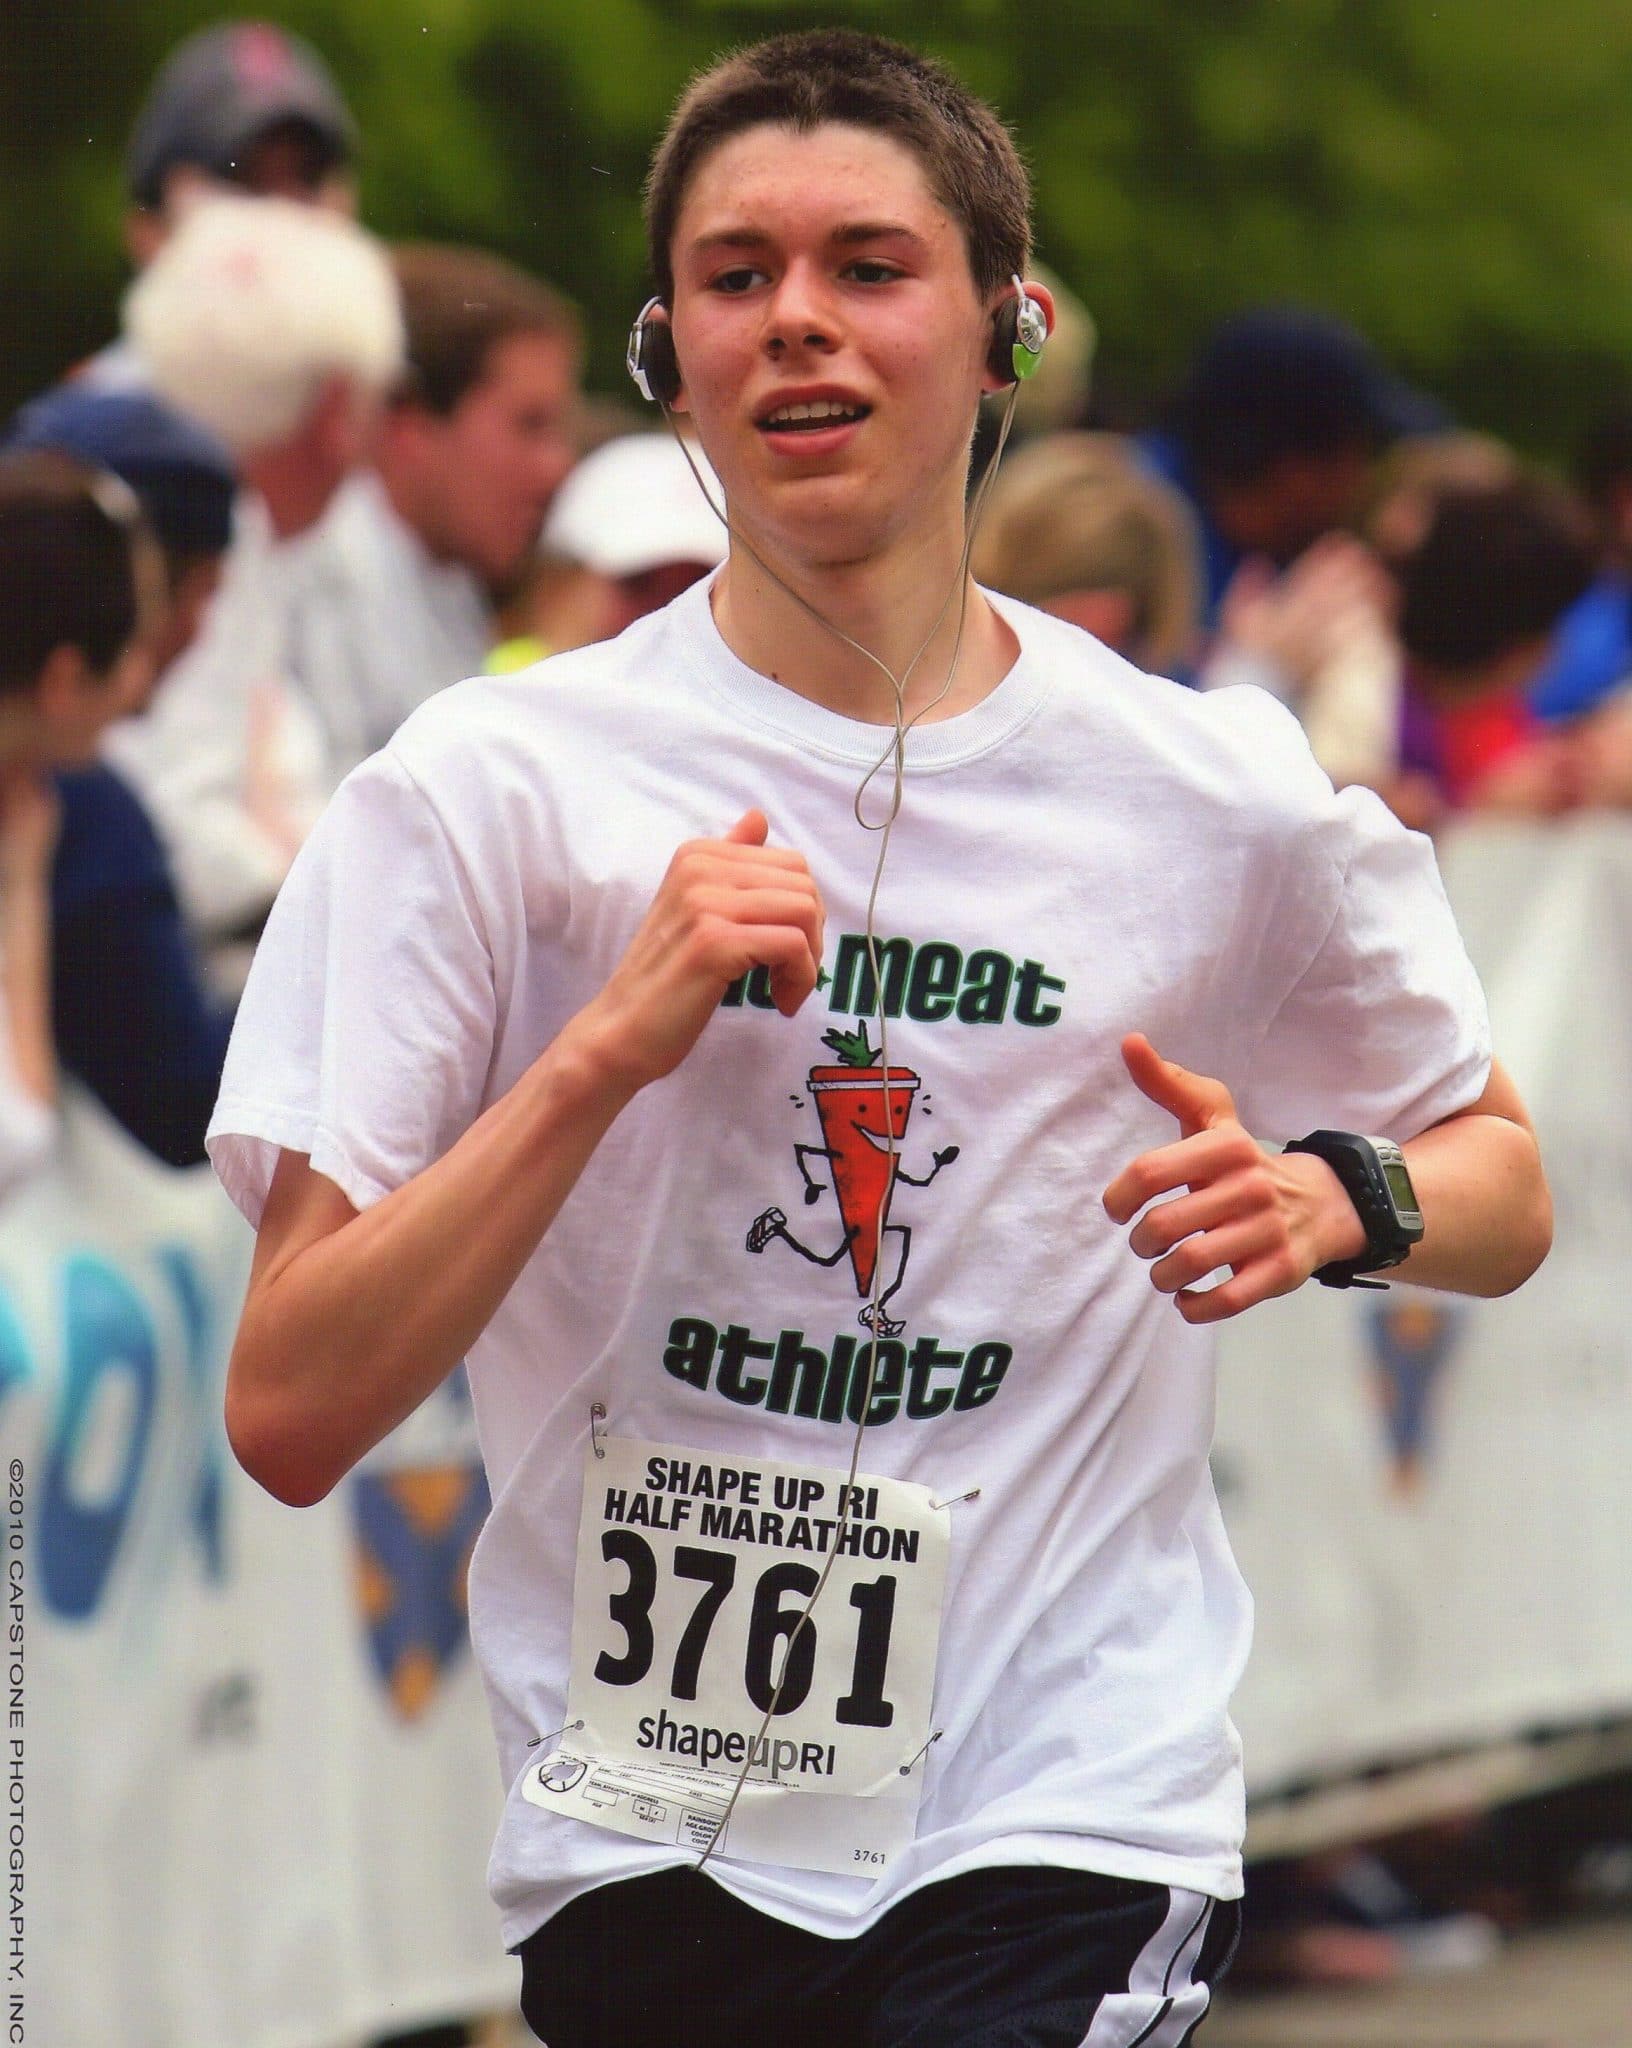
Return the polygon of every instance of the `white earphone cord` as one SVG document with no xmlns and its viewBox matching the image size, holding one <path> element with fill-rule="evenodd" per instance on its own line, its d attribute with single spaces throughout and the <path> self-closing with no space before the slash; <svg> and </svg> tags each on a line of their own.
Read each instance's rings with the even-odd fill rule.
<svg viewBox="0 0 1632 2048">
<path fill-rule="evenodd" d="M 979 522 L 1011 429 L 1018 392 L 1017 384 L 1010 387 L 995 446 L 968 505 L 963 544 L 955 577 L 925 637 L 899 677 L 880 658 L 831 621 L 765 561 L 756 548 L 731 523 L 723 506 L 716 503 L 666 402 L 660 408 L 707 503 L 731 537 L 781 589 L 826 630 L 879 669 L 891 685 L 895 721 L 888 745 L 858 786 L 852 809 L 860 827 L 881 835 L 867 905 L 865 944 L 877 1002 L 886 1144 L 886 1189 L 893 1184 L 897 1154 L 889 1062 L 887 1018 L 877 949 L 876 910 L 891 833 L 904 801 L 905 736 L 947 697 L 955 679 L 967 620 L 970 560 Z M 852 1517 L 864 1432 L 875 1385 L 880 1335 L 885 1202 L 880 1203 L 876 1229 L 867 1370 L 850 1457 L 841 1512 L 818 1580 L 787 1636 L 770 1702 L 733 1786 L 724 1814 L 693 1867 L 701 1871 L 722 1838 L 780 1705 L 792 1654 L 827 1584 Z M 940 688 L 909 721 L 905 716 L 905 687 L 944 622 L 954 595 L 959 597 L 958 620 L 946 675 Z M 871 822 L 861 808 L 866 791 L 888 762 L 893 768 L 889 804 L 881 819 Z"/>
</svg>

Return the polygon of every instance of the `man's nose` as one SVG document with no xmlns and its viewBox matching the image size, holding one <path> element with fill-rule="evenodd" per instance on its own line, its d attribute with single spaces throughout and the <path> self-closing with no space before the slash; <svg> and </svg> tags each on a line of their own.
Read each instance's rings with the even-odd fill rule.
<svg viewBox="0 0 1632 2048">
<path fill-rule="evenodd" d="M 836 345 L 839 324 L 830 294 L 810 264 L 794 263 L 788 267 L 768 303 L 763 336 L 766 352 L 777 358 L 800 347 L 826 352 Z"/>
</svg>

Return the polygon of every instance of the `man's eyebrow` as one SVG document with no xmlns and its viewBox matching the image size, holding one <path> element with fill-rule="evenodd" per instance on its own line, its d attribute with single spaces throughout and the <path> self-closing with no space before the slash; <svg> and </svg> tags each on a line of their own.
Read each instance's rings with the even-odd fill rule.
<svg viewBox="0 0 1632 2048">
<path fill-rule="evenodd" d="M 716 250 L 733 249 L 760 249 L 770 246 L 772 238 L 763 232 L 744 226 L 719 230 L 697 237 L 690 246 L 694 253 L 706 254 Z"/>
<path fill-rule="evenodd" d="M 859 221 L 840 224 L 828 238 L 836 245 L 847 247 L 888 239 L 902 241 L 920 248 L 926 246 L 922 236 L 904 223 L 892 221 Z M 690 246 L 693 254 L 703 255 L 726 250 L 762 250 L 773 246 L 776 237 L 750 226 L 742 225 L 717 230 L 697 237 Z"/>
<path fill-rule="evenodd" d="M 886 239 L 903 241 L 920 247 L 925 246 L 923 237 L 903 222 L 882 221 L 863 221 L 844 224 L 833 233 L 832 240 L 846 246 Z"/>
</svg>

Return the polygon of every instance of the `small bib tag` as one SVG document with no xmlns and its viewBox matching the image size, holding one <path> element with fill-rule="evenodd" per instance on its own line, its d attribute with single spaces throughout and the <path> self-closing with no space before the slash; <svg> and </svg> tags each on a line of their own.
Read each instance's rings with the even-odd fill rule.
<svg viewBox="0 0 1632 2048">
<path fill-rule="evenodd" d="M 524 1773 L 522 1792 L 529 1803 L 619 1832 L 703 1853 L 715 1838 L 746 1760 L 749 1773 L 715 1854 L 876 1879 L 914 1835 L 930 1724 L 951 1518 L 922 1485 L 858 1475 L 842 1540 L 838 1538 L 847 1473 L 605 1437 L 600 1458 L 586 1453 L 566 1720 L 583 1725 Z M 835 1548 L 834 1566 L 807 1627 L 794 1628 Z M 780 1675 L 784 1679 L 776 1716 L 759 1735 Z"/>
</svg>

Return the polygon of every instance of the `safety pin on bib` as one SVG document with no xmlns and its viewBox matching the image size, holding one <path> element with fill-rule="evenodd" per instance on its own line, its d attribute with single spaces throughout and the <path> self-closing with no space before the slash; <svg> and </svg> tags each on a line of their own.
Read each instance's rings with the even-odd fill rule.
<svg viewBox="0 0 1632 2048">
<path fill-rule="evenodd" d="M 529 1739 L 526 1746 L 530 1748 L 553 1742 L 566 1733 L 573 1732 L 583 1729 L 584 1725 L 583 1719 L 578 1719 L 547 1735 L 540 1735 Z"/>
<path fill-rule="evenodd" d="M 936 1730 L 910 1761 L 899 1768 L 899 1775 L 908 1776 L 933 1745 L 941 1739 L 944 1730 Z"/>
</svg>

